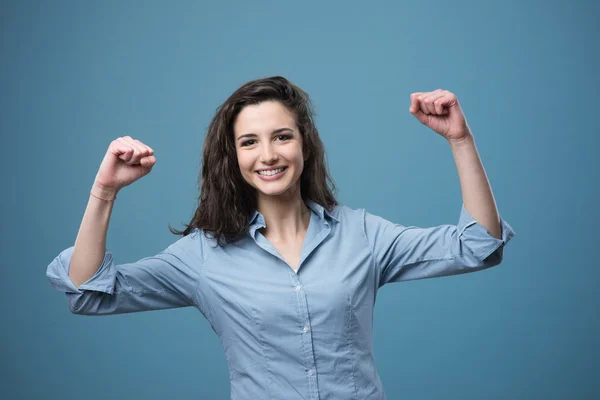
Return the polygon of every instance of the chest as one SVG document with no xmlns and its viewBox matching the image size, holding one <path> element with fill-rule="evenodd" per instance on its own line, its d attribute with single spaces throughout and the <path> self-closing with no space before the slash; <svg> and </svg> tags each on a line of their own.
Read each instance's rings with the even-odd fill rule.
<svg viewBox="0 0 600 400">
<path fill-rule="evenodd" d="M 341 234 L 337 235 L 324 228 L 318 231 L 308 232 L 302 241 L 290 242 L 276 242 L 262 236 L 257 235 L 256 241 L 250 238 L 226 247 L 209 247 L 203 268 L 203 278 L 198 289 L 198 298 L 207 300 L 215 310 L 231 307 L 238 308 L 248 311 L 247 315 L 252 315 L 251 308 L 259 314 L 271 315 L 276 319 L 286 312 L 296 312 L 301 309 L 300 305 L 309 303 L 318 308 L 329 309 L 340 301 L 347 304 L 349 296 L 354 306 L 360 307 L 367 298 L 372 298 L 376 285 L 376 270 L 371 262 L 369 247 L 360 231 L 346 230 Z"/>
<path fill-rule="evenodd" d="M 291 268 L 295 272 L 297 273 L 302 250 L 303 239 L 299 239 L 301 240 L 282 242 L 278 242 L 270 241 L 272 245 L 279 254 L 286 262 Z"/>
<path fill-rule="evenodd" d="M 245 322 L 265 327 L 283 325 L 287 321 L 302 328 L 309 316 L 316 321 L 330 321 L 348 313 L 351 308 L 356 313 L 368 312 L 373 307 L 377 285 L 377 270 L 372 262 L 369 246 L 361 229 L 351 229 L 355 224 L 344 226 L 340 223 L 330 226 L 317 220 L 310 225 L 302 243 L 274 243 L 258 232 L 228 246 L 220 246 L 212 242 L 206 242 L 202 270 L 202 278 L 199 282 L 196 295 L 201 310 L 207 314 L 216 330 L 234 328 Z"/>
</svg>

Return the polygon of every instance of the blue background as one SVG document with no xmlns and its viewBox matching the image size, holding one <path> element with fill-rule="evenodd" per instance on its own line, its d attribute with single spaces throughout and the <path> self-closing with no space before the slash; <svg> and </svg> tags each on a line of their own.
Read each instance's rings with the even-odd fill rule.
<svg viewBox="0 0 600 400">
<path fill-rule="evenodd" d="M 126 1 L 3 1 L 0 28 L 2 218 L 2 324 L 1 391 L 6 399 L 229 399 L 228 366 L 218 339 L 200 313 L 192 308 L 100 317 L 71 315 L 64 296 L 52 289 L 45 275 L 46 267 L 61 250 L 73 245 L 97 169 L 111 140 L 127 134 L 155 148 L 157 161 L 152 173 L 119 193 L 110 224 L 107 246 L 120 264 L 158 253 L 180 237 L 168 232 L 167 223 L 179 229 L 193 216 L 204 133 L 218 105 L 247 80 L 282 74 L 311 94 L 340 202 L 399 223 L 424 227 L 457 223 L 462 197 L 454 160 L 445 140 L 418 122 L 408 111 L 410 92 L 446 89 L 456 93 L 472 130 L 500 212 L 518 234 L 505 249 L 505 259 L 501 266 L 472 274 L 392 284 L 379 291 L 374 322 L 375 360 L 389 399 L 582 399 L 600 396 L 598 261 L 599 103 L 597 2 L 513 1 L 341 2 L 310 1 L 276 2 Z"/>
</svg>

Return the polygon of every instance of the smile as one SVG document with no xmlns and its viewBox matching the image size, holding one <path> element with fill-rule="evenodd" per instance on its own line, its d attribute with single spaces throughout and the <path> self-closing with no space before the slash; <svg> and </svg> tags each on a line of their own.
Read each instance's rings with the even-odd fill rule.
<svg viewBox="0 0 600 400">
<path fill-rule="evenodd" d="M 287 167 L 283 167 L 281 168 L 270 170 L 258 171 L 259 174 L 268 176 L 275 175 L 282 172 Z"/>
<path fill-rule="evenodd" d="M 277 179 L 283 175 L 283 174 L 287 169 L 287 167 L 283 167 L 277 169 L 262 171 L 258 171 L 257 174 L 264 180 L 273 180 Z"/>
</svg>

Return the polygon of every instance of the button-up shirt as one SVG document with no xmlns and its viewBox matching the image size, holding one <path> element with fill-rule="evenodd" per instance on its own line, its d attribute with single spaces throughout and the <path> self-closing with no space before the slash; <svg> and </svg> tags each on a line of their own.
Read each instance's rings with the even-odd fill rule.
<svg viewBox="0 0 600 400">
<path fill-rule="evenodd" d="M 259 230 L 267 226 L 263 215 L 257 211 L 251 216 L 248 234 L 236 242 L 221 246 L 197 228 L 156 255 L 130 263 L 116 263 L 108 250 L 96 274 L 77 288 L 67 275 L 73 247 L 63 250 L 47 267 L 47 275 L 53 287 L 66 293 L 70 311 L 76 314 L 95 315 L 126 313 L 191 306 L 202 313 L 220 339 L 228 362 L 231 386 L 231 399 L 321 399 L 386 399 L 374 360 L 372 336 L 374 306 L 378 289 L 387 283 L 468 273 L 488 268 L 502 263 L 504 245 L 516 234 L 501 217 L 502 234 L 500 240 L 494 237 L 468 213 L 463 203 L 457 225 L 444 225 L 428 228 L 399 225 L 360 209 L 338 205 L 330 212 L 311 200 L 304 200 L 312 212 L 303 245 L 297 271 L 293 270 Z"/>
</svg>

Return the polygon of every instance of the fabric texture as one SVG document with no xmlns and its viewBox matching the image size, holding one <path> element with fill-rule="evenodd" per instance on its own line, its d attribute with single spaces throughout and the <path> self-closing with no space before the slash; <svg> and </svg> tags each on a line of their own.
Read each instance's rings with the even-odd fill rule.
<svg viewBox="0 0 600 400">
<path fill-rule="evenodd" d="M 311 211 L 310 223 L 303 244 L 298 271 L 294 272 L 259 230 L 266 226 L 264 216 L 257 211 L 252 215 L 248 235 L 234 243 L 222 247 L 198 229 L 176 241 L 157 255 L 129 263 L 116 264 L 111 252 L 107 250 L 101 266 L 94 276 L 77 288 L 67 276 L 73 247 L 64 250 L 47 266 L 47 276 L 53 287 L 66 294 L 70 311 L 76 314 L 91 315 L 117 314 L 183 307 L 195 307 L 204 315 L 221 341 L 228 363 L 231 385 L 231 399 L 312 399 L 386 399 L 373 357 L 372 333 L 374 306 L 378 289 L 388 283 L 469 273 L 499 265 L 503 259 L 504 246 L 516 235 L 510 225 L 501 219 L 502 239 L 495 238 L 467 212 L 463 203 L 457 224 L 425 228 L 396 224 L 360 209 L 339 205 L 330 212 L 317 203 L 305 200 Z"/>
</svg>

